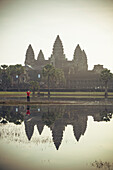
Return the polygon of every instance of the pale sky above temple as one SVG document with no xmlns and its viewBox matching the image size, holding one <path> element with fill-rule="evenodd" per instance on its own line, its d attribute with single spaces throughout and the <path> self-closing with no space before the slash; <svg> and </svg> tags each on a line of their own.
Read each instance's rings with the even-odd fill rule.
<svg viewBox="0 0 113 170">
<path fill-rule="evenodd" d="M 103 67 L 110 69 L 113 73 L 113 0 L 0 0 L 0 64 L 20 64 L 24 65 L 26 51 L 30 43 L 34 49 L 35 57 L 36 59 L 41 48 L 46 59 L 50 57 L 55 39 L 59 35 L 62 41 L 65 55 L 68 60 L 72 60 L 75 48 L 79 43 L 82 50 L 84 49 L 86 53 L 88 60 L 88 69 L 91 70 L 95 64 L 101 64 L 105 66 Z"/>
</svg>

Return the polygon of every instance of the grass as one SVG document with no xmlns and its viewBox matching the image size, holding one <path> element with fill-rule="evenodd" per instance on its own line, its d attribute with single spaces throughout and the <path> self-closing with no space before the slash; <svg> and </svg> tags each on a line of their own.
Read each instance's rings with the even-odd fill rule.
<svg viewBox="0 0 113 170">
<path fill-rule="evenodd" d="M 4 91 L 0 91 L 0 95 L 8 94 L 11 95 L 9 94 L 13 95 L 24 94 L 26 94 L 26 92 L 10 92 Z"/>
<path fill-rule="evenodd" d="M 104 92 L 51 92 L 51 94 L 77 94 L 75 95 L 79 94 L 77 95 L 84 94 L 82 95 L 87 94 L 88 95 L 92 94 L 95 95 L 93 94 L 100 95 L 104 95 Z M 14 95 L 18 94 L 16 95 L 21 94 L 26 94 L 26 92 L 10 92 L 4 91 L 0 91 L 0 94 L 16 94 Z M 108 92 L 109 95 L 113 95 L 113 92 Z M 39 92 L 41 93 L 48 94 L 48 92 Z M 32 92 L 31 93 L 32 95 Z M 36 91 L 36 93 L 37 93 L 37 92 Z"/>
<path fill-rule="evenodd" d="M 51 98 L 55 98 L 53 97 L 58 98 L 104 98 L 104 92 L 51 92 L 50 95 L 51 93 Z M 26 92 L 8 92 L 0 91 L 0 96 L 3 97 L 24 97 L 28 96 L 26 94 Z M 113 98 L 113 92 L 108 92 L 109 98 Z M 41 94 L 45 94 L 44 98 L 45 97 L 47 97 L 48 92 L 41 92 Z M 37 97 L 37 93 L 36 91 L 36 95 Z M 31 92 L 31 96 L 32 98 L 32 94 Z"/>
<path fill-rule="evenodd" d="M 51 98 L 55 98 L 53 97 L 58 98 L 104 98 L 104 96 L 51 96 Z"/>
<path fill-rule="evenodd" d="M 70 95 L 73 94 L 78 95 L 82 95 L 80 94 L 87 95 L 85 94 L 90 95 L 94 94 L 92 95 L 96 94 L 100 95 L 104 95 L 104 92 L 49 92 L 52 94 L 63 94 L 61 95 L 65 94 L 69 95 L 68 94 Z M 48 92 L 42 92 L 40 93 L 48 94 Z M 113 93 L 113 92 L 111 93 L 112 95 Z"/>
<path fill-rule="evenodd" d="M 50 92 L 51 95 L 57 94 L 62 95 L 67 95 L 65 94 L 70 95 L 72 95 L 70 94 L 75 95 L 104 95 L 104 92 Z M 108 95 L 113 95 L 113 92 L 108 92 Z M 40 93 L 48 94 L 48 92 L 42 92 Z"/>
</svg>

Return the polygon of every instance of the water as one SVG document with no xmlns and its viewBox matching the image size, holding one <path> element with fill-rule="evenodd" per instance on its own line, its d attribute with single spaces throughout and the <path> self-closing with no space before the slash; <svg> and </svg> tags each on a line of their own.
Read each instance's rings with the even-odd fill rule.
<svg viewBox="0 0 113 170">
<path fill-rule="evenodd" d="M 111 165 L 113 162 L 113 121 L 112 115 L 113 111 L 113 106 L 86 106 L 64 105 L 60 105 L 56 106 L 52 105 L 36 105 L 31 106 L 0 106 L 0 170 L 25 170 L 23 169 L 32 170 L 92 170 L 99 169 L 91 164 L 96 161 L 109 162 Z M 112 166 L 109 168 L 112 169 Z"/>
</svg>

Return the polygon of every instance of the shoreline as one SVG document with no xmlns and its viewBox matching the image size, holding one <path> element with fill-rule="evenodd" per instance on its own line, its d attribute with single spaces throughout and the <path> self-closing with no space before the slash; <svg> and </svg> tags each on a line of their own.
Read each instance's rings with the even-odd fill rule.
<svg viewBox="0 0 113 170">
<path fill-rule="evenodd" d="M 102 100 L 98 101 L 100 100 L 91 101 L 90 99 L 85 101 L 86 100 L 63 100 L 59 101 L 61 100 L 44 100 L 32 101 L 28 102 L 24 100 L 15 100 L 11 99 L 13 100 L 9 99 L 11 100 L 0 100 L 0 105 L 41 105 L 39 104 L 46 105 L 86 105 L 84 106 L 91 105 L 112 105 L 113 107 L 113 101 L 106 100 Z"/>
</svg>

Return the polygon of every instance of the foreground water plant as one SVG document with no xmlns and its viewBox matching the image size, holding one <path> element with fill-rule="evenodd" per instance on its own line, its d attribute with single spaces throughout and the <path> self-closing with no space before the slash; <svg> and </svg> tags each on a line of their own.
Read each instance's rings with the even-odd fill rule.
<svg viewBox="0 0 113 170">
<path fill-rule="evenodd" d="M 95 160 L 91 165 L 94 167 L 98 168 L 99 169 L 113 170 L 113 163 L 111 163 L 107 161 L 105 161 L 105 162 L 100 160 L 100 161 Z"/>
</svg>

